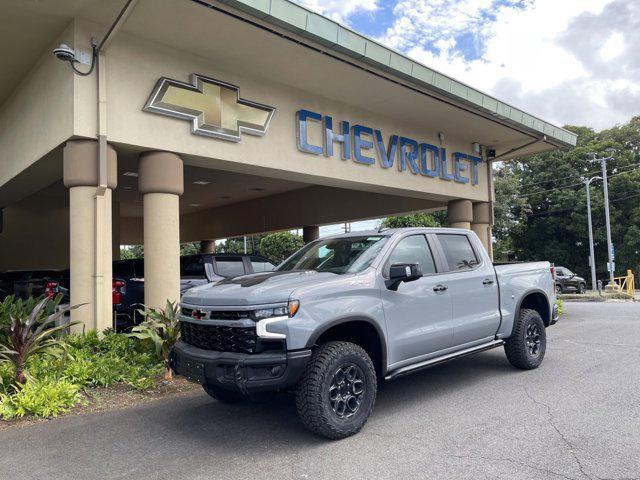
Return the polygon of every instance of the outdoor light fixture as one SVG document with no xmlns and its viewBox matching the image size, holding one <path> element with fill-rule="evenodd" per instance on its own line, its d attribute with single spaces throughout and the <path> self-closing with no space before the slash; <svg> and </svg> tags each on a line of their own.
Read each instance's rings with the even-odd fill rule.
<svg viewBox="0 0 640 480">
<path fill-rule="evenodd" d="M 91 44 L 92 49 L 90 66 L 89 71 L 83 72 L 76 67 L 76 64 L 83 63 L 76 58 L 76 51 L 68 45 L 63 43 L 58 47 L 53 50 L 53 53 L 58 60 L 68 62 L 75 73 L 81 76 L 87 76 L 91 74 L 95 68 L 98 44 L 96 39 L 92 37 Z"/>
</svg>

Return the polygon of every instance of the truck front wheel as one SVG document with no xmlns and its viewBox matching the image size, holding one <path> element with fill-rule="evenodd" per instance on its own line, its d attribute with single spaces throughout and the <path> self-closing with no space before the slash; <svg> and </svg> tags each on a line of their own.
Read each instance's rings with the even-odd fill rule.
<svg viewBox="0 0 640 480">
<path fill-rule="evenodd" d="M 355 434 L 363 427 L 371 413 L 375 402 L 377 386 L 376 372 L 370 357 L 360 346 L 349 342 L 333 341 L 321 345 L 314 351 L 296 390 L 296 404 L 299 415 L 305 426 L 314 433 L 332 439 L 341 439 Z"/>
<path fill-rule="evenodd" d="M 546 349 L 546 332 L 544 323 L 540 315 L 537 311 L 529 309 L 522 309 L 519 314 L 512 336 L 506 340 L 504 347 L 508 361 L 515 367 L 521 369 L 533 369 L 538 367 L 542 363 Z"/>
</svg>

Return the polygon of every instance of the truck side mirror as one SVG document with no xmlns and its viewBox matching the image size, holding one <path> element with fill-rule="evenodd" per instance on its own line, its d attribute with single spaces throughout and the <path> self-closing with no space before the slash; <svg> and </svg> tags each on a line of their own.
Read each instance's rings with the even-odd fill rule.
<svg viewBox="0 0 640 480">
<path fill-rule="evenodd" d="M 409 282 L 417 280 L 423 276 L 423 272 L 419 263 L 397 263 L 390 266 L 389 279 L 385 282 L 388 289 L 396 291 L 401 282 Z"/>
</svg>

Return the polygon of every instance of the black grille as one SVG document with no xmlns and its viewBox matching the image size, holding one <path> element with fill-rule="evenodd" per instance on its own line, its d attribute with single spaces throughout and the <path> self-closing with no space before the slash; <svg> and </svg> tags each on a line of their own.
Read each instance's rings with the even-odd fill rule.
<svg viewBox="0 0 640 480">
<path fill-rule="evenodd" d="M 239 320 L 251 318 L 251 311 L 217 311 L 197 310 L 203 313 L 202 318 L 207 318 L 221 320 Z M 194 309 L 187 307 L 181 307 L 181 313 L 186 316 L 191 317 L 193 316 Z"/>
<path fill-rule="evenodd" d="M 189 322 L 180 322 L 181 339 L 186 343 L 202 349 L 225 352 L 244 353 L 254 353 L 256 342 L 256 331 L 255 327 L 232 327 L 208 325 L 202 325 Z"/>
<path fill-rule="evenodd" d="M 210 311 L 210 319 L 227 320 L 238 320 L 250 318 L 250 312 L 246 311 Z"/>
</svg>

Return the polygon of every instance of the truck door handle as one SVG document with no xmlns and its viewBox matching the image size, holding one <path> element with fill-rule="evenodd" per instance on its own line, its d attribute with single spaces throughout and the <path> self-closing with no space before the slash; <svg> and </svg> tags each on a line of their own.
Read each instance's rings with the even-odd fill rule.
<svg viewBox="0 0 640 480">
<path fill-rule="evenodd" d="M 433 291 L 436 292 L 440 292 L 445 291 L 449 288 L 447 286 L 443 285 L 437 285 L 433 287 Z"/>
<path fill-rule="evenodd" d="M 483 284 L 484 285 L 491 285 L 495 282 L 491 279 L 486 279 L 482 282 Z"/>
</svg>

